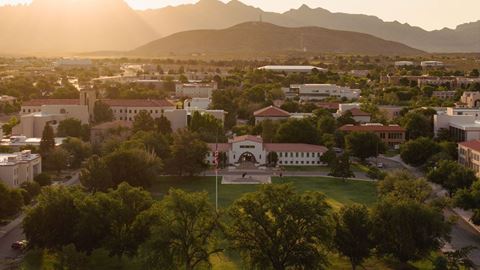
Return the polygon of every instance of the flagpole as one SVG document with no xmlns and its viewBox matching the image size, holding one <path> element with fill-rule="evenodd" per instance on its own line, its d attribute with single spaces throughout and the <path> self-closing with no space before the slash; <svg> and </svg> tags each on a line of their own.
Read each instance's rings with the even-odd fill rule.
<svg viewBox="0 0 480 270">
<path fill-rule="evenodd" d="M 218 144 L 218 128 L 217 126 L 216 138 L 216 142 L 215 161 L 215 191 L 215 202 L 216 212 L 218 212 L 218 165 L 219 161 Z"/>
</svg>

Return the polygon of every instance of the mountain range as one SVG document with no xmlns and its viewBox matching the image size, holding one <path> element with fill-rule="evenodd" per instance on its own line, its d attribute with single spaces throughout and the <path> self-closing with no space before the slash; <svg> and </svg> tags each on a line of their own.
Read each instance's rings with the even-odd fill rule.
<svg viewBox="0 0 480 270">
<path fill-rule="evenodd" d="M 425 53 L 397 42 L 388 41 L 366 34 L 354 32 L 334 30 L 312 26 L 295 28 L 278 26 L 273 24 L 262 22 L 247 22 L 223 30 L 194 30 L 177 33 L 152 42 L 138 48 L 130 53 L 135 56 L 161 56 L 189 54 L 195 53 L 200 54 L 263 54 L 287 52 L 304 52 L 302 51 L 325 53 L 349 53 L 373 55 L 377 54 L 388 55 L 416 55 Z"/>
<path fill-rule="evenodd" d="M 282 13 L 267 12 L 244 4 L 237 0 L 224 3 L 218 0 L 200 0 L 199 3 L 141 11 L 134 10 L 122 0 L 35 0 L 29 5 L 10 6 L 0 7 L 0 53 L 70 52 L 78 52 L 108 50 L 127 51 L 152 41 L 178 32 L 203 29 L 225 29 L 245 22 L 262 21 L 285 27 L 295 27 L 316 26 L 335 30 L 350 31 L 368 34 L 383 39 L 402 43 L 414 48 L 429 52 L 480 52 L 480 21 L 460 25 L 455 29 L 445 29 L 433 31 L 427 31 L 422 28 L 396 22 L 385 22 L 377 17 L 357 14 L 333 13 L 321 8 L 313 9 L 305 5 Z"/>
</svg>

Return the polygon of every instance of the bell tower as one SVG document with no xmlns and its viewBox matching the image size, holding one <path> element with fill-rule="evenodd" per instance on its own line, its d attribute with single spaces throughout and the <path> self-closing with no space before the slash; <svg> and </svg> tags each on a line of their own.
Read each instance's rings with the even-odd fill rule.
<svg viewBox="0 0 480 270">
<path fill-rule="evenodd" d="M 94 107 L 97 100 L 96 96 L 96 92 L 95 89 L 89 88 L 91 89 L 84 89 L 80 90 L 80 105 L 87 106 L 90 120 L 92 120 L 94 115 Z"/>
</svg>

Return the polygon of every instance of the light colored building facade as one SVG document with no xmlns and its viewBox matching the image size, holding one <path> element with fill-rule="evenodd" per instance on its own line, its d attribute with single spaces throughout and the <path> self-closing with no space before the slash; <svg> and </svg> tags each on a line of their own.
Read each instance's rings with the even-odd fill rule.
<svg viewBox="0 0 480 270">
<path fill-rule="evenodd" d="M 56 68 L 64 69 L 83 68 L 89 68 L 93 66 L 93 64 L 92 60 L 88 59 L 78 59 L 74 58 L 70 59 L 60 59 L 53 63 Z"/>
<path fill-rule="evenodd" d="M 277 73 L 284 73 L 288 74 L 297 73 L 311 73 L 315 70 L 319 72 L 326 72 L 329 70 L 320 67 L 304 65 L 269 65 L 261 67 L 257 68 L 261 70 L 269 71 Z"/>
<path fill-rule="evenodd" d="M 401 67 L 414 66 L 415 64 L 414 62 L 410 61 L 396 61 L 394 64 L 395 67 Z"/>
<path fill-rule="evenodd" d="M 178 97 L 201 98 L 211 98 L 213 91 L 217 89 L 217 84 L 215 83 L 179 83 L 181 84 L 176 84 L 175 95 Z"/>
<path fill-rule="evenodd" d="M 264 143 L 261 137 L 255 136 L 247 135 L 234 138 L 227 143 L 215 144 L 209 144 L 210 151 L 207 157 L 207 161 L 210 165 L 214 165 L 215 155 L 215 151 L 226 153 L 227 157 L 227 163 L 234 166 L 238 166 L 245 162 L 252 163 L 258 167 L 266 165 L 268 154 L 272 152 L 276 153 L 278 157 L 278 161 L 277 165 L 282 166 L 317 166 L 322 164 L 319 158 L 328 150 L 324 146 L 304 144 L 286 144 Z"/>
<path fill-rule="evenodd" d="M 447 108 L 446 112 L 438 112 L 434 117 L 434 131 L 436 136 L 441 129 L 445 129 L 449 130 L 450 134 L 454 137 L 456 141 L 460 142 L 472 140 L 480 139 L 480 109 L 466 108 Z"/>
<path fill-rule="evenodd" d="M 425 68 L 434 67 L 443 67 L 444 65 L 444 63 L 440 61 L 423 61 L 420 63 L 421 67 Z"/>
<path fill-rule="evenodd" d="M 208 109 L 211 103 L 211 99 L 209 98 L 190 98 L 192 99 L 187 99 L 184 101 L 184 105 L 183 108 L 187 110 L 192 109 L 204 109 L 204 110 Z"/>
<path fill-rule="evenodd" d="M 358 89 L 352 89 L 348 87 L 344 87 L 331 84 L 300 84 L 298 85 L 291 85 L 288 91 L 290 93 L 297 93 L 301 100 L 322 100 L 329 97 L 345 98 L 350 99 L 359 99 L 361 91 Z"/>
<path fill-rule="evenodd" d="M 14 188 L 18 188 L 23 183 L 29 181 L 33 181 L 35 176 L 42 172 L 41 164 L 42 160 L 39 154 L 32 154 L 30 150 L 26 150 L 17 153 L 7 154 L 0 154 L 0 180 L 4 183 L 9 187 Z"/>
<path fill-rule="evenodd" d="M 458 162 L 462 165 L 473 170 L 478 178 L 480 175 L 480 140 L 473 140 L 471 141 L 462 142 L 458 144 Z"/>
<path fill-rule="evenodd" d="M 460 104 L 458 104 L 462 107 L 471 108 L 479 108 L 480 106 L 480 92 L 464 92 L 461 97 L 460 100 Z"/>
<path fill-rule="evenodd" d="M 264 108 L 254 112 L 255 121 L 256 125 L 266 120 L 278 121 L 287 120 L 291 117 L 290 113 L 277 107 L 273 106 L 269 106 L 269 107 Z"/>
<path fill-rule="evenodd" d="M 455 98 L 456 92 L 457 91 L 433 91 L 432 96 L 432 97 L 444 100 L 453 100 Z"/>
</svg>

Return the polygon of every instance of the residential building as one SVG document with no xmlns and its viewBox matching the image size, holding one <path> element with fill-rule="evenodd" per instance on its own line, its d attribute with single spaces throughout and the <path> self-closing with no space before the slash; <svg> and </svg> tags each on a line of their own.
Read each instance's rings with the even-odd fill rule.
<svg viewBox="0 0 480 270">
<path fill-rule="evenodd" d="M 369 123 L 371 120 L 371 114 L 363 111 L 360 109 L 361 105 L 360 103 L 345 103 L 339 105 L 339 109 L 335 115 L 337 118 L 341 116 L 347 112 L 348 111 L 350 111 L 354 120 L 359 123 Z"/>
<path fill-rule="evenodd" d="M 207 157 L 207 162 L 212 165 L 214 163 L 216 151 L 226 153 L 227 157 L 227 163 L 234 166 L 240 166 L 245 163 L 252 164 L 258 167 L 265 166 L 267 163 L 267 157 L 269 153 L 274 152 L 278 155 L 278 161 L 277 165 L 282 166 L 316 166 L 321 165 L 320 157 L 328 150 L 326 147 L 318 145 L 300 144 L 264 143 L 262 138 L 258 136 L 247 135 L 243 136 L 235 137 L 227 143 L 214 144 L 208 144 L 210 151 Z"/>
<path fill-rule="evenodd" d="M 345 125 L 340 128 L 340 130 L 347 133 L 354 132 L 370 132 L 375 134 L 387 145 L 392 148 L 398 149 L 400 145 L 404 143 L 406 139 L 406 129 L 398 125 L 386 125 L 374 123 L 359 125 Z"/>
<path fill-rule="evenodd" d="M 291 85 L 290 88 L 286 94 L 291 93 L 297 93 L 301 100 L 321 100 L 329 97 L 333 97 L 351 99 L 359 99 L 361 91 L 358 89 L 352 89 L 348 87 L 344 87 L 331 84 L 300 84 L 298 85 Z"/>
<path fill-rule="evenodd" d="M 480 175 L 480 140 L 476 139 L 478 140 L 474 140 L 458 143 L 458 162 L 462 165 L 473 170 L 478 178 Z"/>
<path fill-rule="evenodd" d="M 433 91 L 432 96 L 433 97 L 444 100 L 452 100 L 454 99 L 457 92 L 455 91 Z"/>
<path fill-rule="evenodd" d="M 217 84 L 215 83 L 178 83 L 180 84 L 176 84 L 176 88 L 175 93 L 176 97 L 202 98 L 211 98 L 213 91 L 217 89 Z"/>
<path fill-rule="evenodd" d="M 269 65 L 261 67 L 257 68 L 261 70 L 269 71 L 277 73 L 284 73 L 288 74 L 295 73 L 311 73 L 315 70 L 319 72 L 326 72 L 329 70 L 320 67 L 305 65 Z"/>
<path fill-rule="evenodd" d="M 9 187 L 14 188 L 18 188 L 23 183 L 29 181 L 33 181 L 35 176 L 36 176 L 42 172 L 41 164 L 42 162 L 41 156 L 37 154 L 32 154 L 30 150 L 23 150 L 25 151 L 9 154 L 0 153 L 0 180 L 4 183 Z"/>
</svg>

